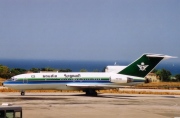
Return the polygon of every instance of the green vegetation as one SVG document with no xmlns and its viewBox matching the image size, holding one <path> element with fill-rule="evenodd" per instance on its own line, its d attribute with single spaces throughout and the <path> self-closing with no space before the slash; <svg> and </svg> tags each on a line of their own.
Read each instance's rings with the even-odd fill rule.
<svg viewBox="0 0 180 118">
<path fill-rule="evenodd" d="M 40 69 L 38 68 L 31 68 L 30 71 L 36 73 L 40 71 Z"/>
<path fill-rule="evenodd" d="M 157 76 L 159 76 L 161 81 L 162 81 L 166 82 L 171 80 L 171 78 L 170 78 L 172 74 L 171 73 L 170 71 L 163 69 L 159 70 L 158 70 L 155 72 Z"/>
<path fill-rule="evenodd" d="M 180 74 L 176 74 L 178 75 L 175 75 L 175 77 L 178 82 L 180 82 Z"/>
<path fill-rule="evenodd" d="M 89 72 L 85 69 L 81 69 L 80 72 Z"/>
<path fill-rule="evenodd" d="M 45 68 L 32 68 L 28 70 L 20 68 L 13 68 L 11 69 L 6 66 L 2 65 L 0 65 L 0 78 L 3 78 L 8 79 L 12 77 L 13 76 L 20 74 L 22 74 L 30 72 L 36 73 L 42 71 L 52 71 L 67 72 L 72 72 L 72 70 L 70 69 L 58 69 L 60 70 L 56 69 L 47 67 Z"/>
<path fill-rule="evenodd" d="M 72 72 L 72 70 L 70 69 L 60 69 L 59 72 Z"/>
</svg>

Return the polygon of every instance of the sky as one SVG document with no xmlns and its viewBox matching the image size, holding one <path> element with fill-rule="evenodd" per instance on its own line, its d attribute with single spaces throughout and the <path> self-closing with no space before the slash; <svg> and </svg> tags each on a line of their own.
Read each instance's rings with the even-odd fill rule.
<svg viewBox="0 0 180 118">
<path fill-rule="evenodd" d="M 180 57 L 180 0 L 0 0 L 0 59 L 52 59 L 59 60 L 134 60 L 144 53 L 152 53 L 165 54 Z M 175 61 L 180 62 L 179 58 L 172 60 Z"/>
</svg>

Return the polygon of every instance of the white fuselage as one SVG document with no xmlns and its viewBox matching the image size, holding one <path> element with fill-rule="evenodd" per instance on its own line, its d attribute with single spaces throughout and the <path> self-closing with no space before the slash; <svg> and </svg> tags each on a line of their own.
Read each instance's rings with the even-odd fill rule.
<svg viewBox="0 0 180 118">
<path fill-rule="evenodd" d="M 69 72 L 65 73 L 31 73 L 18 75 L 13 77 L 9 80 L 3 83 L 4 86 L 14 89 L 21 90 L 32 90 L 47 89 L 66 90 L 81 90 L 89 88 L 98 89 L 105 89 L 114 87 L 116 88 L 122 86 L 132 85 L 137 84 L 144 82 L 144 78 L 140 78 L 124 75 L 117 74 L 113 73 L 95 72 Z"/>
</svg>

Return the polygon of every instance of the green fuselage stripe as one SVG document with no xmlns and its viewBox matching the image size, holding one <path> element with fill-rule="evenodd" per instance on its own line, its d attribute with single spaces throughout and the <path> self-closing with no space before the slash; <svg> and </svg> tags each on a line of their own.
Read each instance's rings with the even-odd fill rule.
<svg viewBox="0 0 180 118">
<path fill-rule="evenodd" d="M 90 78 L 86 77 L 88 78 L 84 77 L 85 78 L 20 78 L 16 81 L 25 81 L 23 80 L 32 81 L 54 81 L 52 80 L 56 81 L 60 80 L 58 81 L 67 80 L 95 80 L 108 81 L 111 79 L 107 78 L 96 78 L 98 77 L 94 78 Z"/>
</svg>

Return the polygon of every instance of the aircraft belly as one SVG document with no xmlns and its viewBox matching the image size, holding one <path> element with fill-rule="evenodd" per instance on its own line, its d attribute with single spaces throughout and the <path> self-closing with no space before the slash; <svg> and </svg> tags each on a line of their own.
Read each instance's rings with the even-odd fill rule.
<svg viewBox="0 0 180 118">
<path fill-rule="evenodd" d="M 66 84 L 18 84 L 14 85 L 13 86 L 11 85 L 7 85 L 7 87 L 18 90 L 80 90 L 78 88 L 70 87 L 66 86 Z"/>
</svg>

